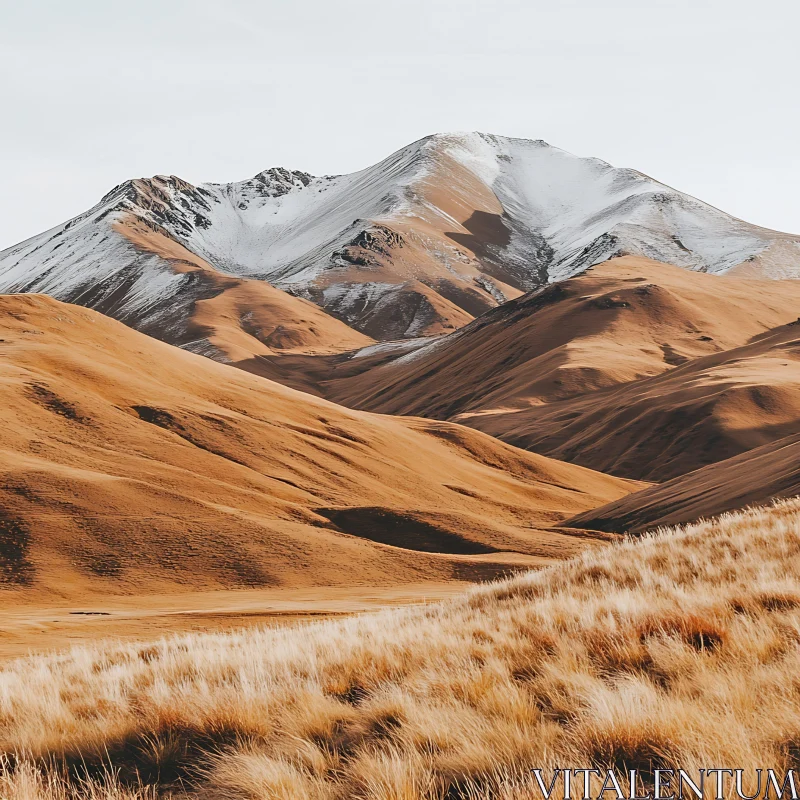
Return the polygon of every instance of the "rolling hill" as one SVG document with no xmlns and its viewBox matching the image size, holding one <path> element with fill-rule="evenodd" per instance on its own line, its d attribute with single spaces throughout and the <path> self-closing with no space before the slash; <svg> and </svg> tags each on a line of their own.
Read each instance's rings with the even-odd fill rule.
<svg viewBox="0 0 800 800">
<path fill-rule="evenodd" d="M 467 580 L 566 556 L 602 537 L 549 530 L 565 517 L 617 498 L 638 485 L 523 452 L 459 425 L 414 419 L 397 419 L 352 411 L 156 341 L 98 313 L 39 295 L 0 296 L 0 580 L 7 591 L 48 593 L 59 598 L 228 588 L 333 585 L 388 585 L 447 578 Z"/>
<path fill-rule="evenodd" d="M 659 374 L 692 360 L 746 344 L 751 338 L 796 319 L 800 305 L 800 282 L 755 281 L 697 274 L 642 258 L 622 257 L 601 264 L 576 277 L 527 294 L 485 314 L 453 335 L 411 342 L 405 347 L 372 347 L 328 360 L 333 369 L 318 376 L 331 400 L 383 413 L 417 414 L 443 419 L 489 415 L 505 415 Z"/>
<path fill-rule="evenodd" d="M 516 415 L 515 429 L 501 419 L 477 418 L 475 428 L 496 433 L 498 420 L 503 431 L 501 438 L 532 450 L 619 475 L 661 482 L 800 432 L 800 326 L 795 322 L 772 330 L 744 346 L 696 359 L 658 376 L 642 380 Z"/>
<path fill-rule="evenodd" d="M 676 525 L 775 500 L 800 496 L 800 434 L 796 433 L 709 465 L 633 494 L 621 501 L 613 501 L 605 506 L 573 517 L 563 524 L 592 530 L 637 533 L 660 526 Z"/>
<path fill-rule="evenodd" d="M 510 301 L 448 337 L 409 343 L 409 350 L 373 345 L 353 353 L 294 362 L 296 372 L 319 370 L 314 376 L 322 393 L 338 403 L 382 413 L 407 414 L 457 421 L 524 448 L 617 475 L 658 482 L 795 433 L 800 425 L 800 329 L 796 323 L 800 300 L 800 281 L 777 282 L 698 274 L 640 258 L 624 257 L 599 265 L 578 276 Z"/>
</svg>

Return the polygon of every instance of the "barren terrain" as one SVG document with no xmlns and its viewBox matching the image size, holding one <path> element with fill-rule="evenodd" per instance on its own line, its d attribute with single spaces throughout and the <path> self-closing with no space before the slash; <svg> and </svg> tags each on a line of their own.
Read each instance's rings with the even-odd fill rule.
<svg viewBox="0 0 800 800">
<path fill-rule="evenodd" d="M 639 532 L 658 525 L 672 525 L 695 520 L 752 505 L 759 505 L 771 499 L 789 498 L 800 495 L 800 434 L 795 434 L 669 480 L 597 509 L 578 515 L 564 524 L 618 532 Z"/>
</svg>

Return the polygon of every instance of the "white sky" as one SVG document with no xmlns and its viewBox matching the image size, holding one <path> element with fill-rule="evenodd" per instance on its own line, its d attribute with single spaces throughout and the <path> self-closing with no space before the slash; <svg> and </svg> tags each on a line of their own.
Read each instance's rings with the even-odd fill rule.
<svg viewBox="0 0 800 800">
<path fill-rule="evenodd" d="M 751 222 L 800 234 L 799 153 L 800 2 L 785 0 L 321 0 L 0 0 L 0 249 L 87 210 L 113 186 L 130 177 L 172 172 L 192 182 L 240 180 L 277 164 L 319 174 L 348 172 L 363 168 L 426 133 L 471 129 L 545 140 L 567 150 L 635 168 Z"/>
</svg>

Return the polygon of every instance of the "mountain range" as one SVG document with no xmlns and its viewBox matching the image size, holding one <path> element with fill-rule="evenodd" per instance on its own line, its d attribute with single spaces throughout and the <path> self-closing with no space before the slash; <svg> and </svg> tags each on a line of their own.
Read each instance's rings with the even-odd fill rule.
<svg viewBox="0 0 800 800">
<path fill-rule="evenodd" d="M 41 292 L 106 313 L 140 331 L 222 361 L 237 361 L 249 349 L 254 356 L 310 345 L 347 350 L 369 338 L 380 341 L 435 335 L 458 329 L 487 310 L 616 256 L 642 256 L 701 272 L 772 278 L 800 278 L 800 238 L 747 224 L 632 169 L 616 168 L 598 159 L 577 157 L 545 143 L 475 133 L 434 135 L 411 144 L 368 169 L 348 175 L 315 177 L 299 171 L 272 167 L 241 183 L 193 185 L 173 175 L 129 180 L 109 192 L 96 206 L 68 222 L 0 253 L 0 292 Z M 336 320 L 327 320 L 301 299 L 310 301 Z M 271 306 L 268 320 L 260 313 L 265 303 Z"/>
<path fill-rule="evenodd" d="M 275 167 L 239 183 L 193 185 L 172 175 L 126 181 L 84 214 L 0 253 L 0 389 L 4 396 L 0 442 L 0 581 L 11 591 L 79 596 L 253 587 L 365 586 L 481 579 L 545 563 L 658 524 L 674 524 L 800 491 L 800 326 L 800 237 L 748 224 L 638 172 L 567 153 L 545 143 L 472 133 L 427 136 L 360 173 L 319 177 Z"/>
</svg>

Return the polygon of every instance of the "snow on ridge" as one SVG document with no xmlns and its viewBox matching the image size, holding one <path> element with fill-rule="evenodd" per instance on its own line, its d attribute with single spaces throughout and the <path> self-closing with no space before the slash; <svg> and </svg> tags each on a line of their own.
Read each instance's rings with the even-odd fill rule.
<svg viewBox="0 0 800 800">
<path fill-rule="evenodd" d="M 408 364 L 417 361 L 444 347 L 449 347 L 458 338 L 463 328 L 450 334 L 440 336 L 426 337 L 422 345 L 417 347 L 393 360 L 391 365 Z"/>
<path fill-rule="evenodd" d="M 350 355 L 350 359 L 358 359 L 375 355 L 399 352 L 404 354 L 416 350 L 429 344 L 434 340 L 441 338 L 439 335 L 434 337 L 421 337 L 412 339 L 396 340 L 381 342 L 367 346 L 355 351 Z"/>
<path fill-rule="evenodd" d="M 293 284 L 311 280 L 328 266 L 325 259 L 342 244 L 342 235 L 357 219 L 406 218 L 437 210 L 414 188 L 433 172 L 433 164 L 441 154 L 447 155 L 482 181 L 496 195 L 508 217 L 516 221 L 519 234 L 509 247 L 509 257 L 531 258 L 525 235 L 527 230 L 540 234 L 553 250 L 552 263 L 542 265 L 553 273 L 604 234 L 625 230 L 625 224 L 652 225 L 658 230 L 666 227 L 654 208 L 643 211 L 640 205 L 655 205 L 659 193 L 676 206 L 694 205 L 693 213 L 702 217 L 699 225 L 675 212 L 671 223 L 679 240 L 686 228 L 696 250 L 693 265 L 715 271 L 730 268 L 740 249 L 744 254 L 740 262 L 763 250 L 770 242 L 746 225 L 633 170 L 614 167 L 599 159 L 579 157 L 539 140 L 515 139 L 480 133 L 433 134 L 407 146 L 373 166 L 349 175 L 315 177 L 300 171 L 273 166 L 246 180 L 224 184 L 208 183 L 195 187 L 172 176 L 156 176 L 150 180 L 128 181 L 110 191 L 98 205 L 121 202 L 144 219 L 163 228 L 185 246 L 225 272 Z M 156 198 L 149 206 L 137 207 L 137 186 L 150 185 Z M 691 232 L 712 222 L 708 237 L 698 236 Z M 443 223 L 459 224 L 439 208 Z M 293 281 L 292 269 L 303 277 Z M 712 218 L 723 215 L 724 225 Z M 308 263 L 313 252 L 316 264 Z"/>
<path fill-rule="evenodd" d="M 500 158 L 505 154 L 498 146 L 483 135 L 478 133 L 452 135 L 442 134 L 433 138 L 427 147 L 439 149 L 470 171 L 491 188 L 500 173 Z"/>
<path fill-rule="evenodd" d="M 508 214 L 529 221 L 530 226 L 540 231 L 555 253 L 548 270 L 550 280 L 558 280 L 613 255 L 642 250 L 642 236 L 629 237 L 633 225 L 639 234 L 650 231 L 649 257 L 705 271 L 722 272 L 765 250 L 772 243 L 756 228 L 741 222 L 708 205 L 629 168 L 618 168 L 598 159 L 578 157 L 557 148 L 537 146 L 523 140 L 507 140 L 507 159 L 492 187 Z M 614 239 L 617 249 L 609 252 L 602 244 Z M 593 249 L 597 251 L 596 258 L 582 259 L 578 256 L 585 251 L 590 257 Z M 695 235 L 698 230 L 708 232 L 705 236 Z"/>
<path fill-rule="evenodd" d="M 460 222 L 433 202 L 428 183 L 438 180 L 444 192 L 471 173 L 501 210 L 510 241 L 493 246 L 492 257 L 509 268 L 525 290 L 570 276 L 618 254 L 637 254 L 701 271 L 723 273 L 744 262 L 763 258 L 765 274 L 779 278 L 800 276 L 796 255 L 800 239 L 747 224 L 634 170 L 615 167 L 600 159 L 580 157 L 543 142 L 474 132 L 436 134 L 407 145 L 376 164 L 352 174 L 316 177 L 298 170 L 274 166 L 240 182 L 193 185 L 173 175 L 129 180 L 113 188 L 93 208 L 69 221 L 0 252 L 0 292 L 39 291 L 63 299 L 96 304 L 124 286 L 124 295 L 114 314 L 133 317 L 167 313 L 170 299 L 191 290 L 191 276 L 178 274 L 155 254 L 142 252 L 114 229 L 113 223 L 131 215 L 158 232 L 163 232 L 225 274 L 261 279 L 322 302 L 344 318 L 355 320 L 367 309 L 388 309 L 392 302 L 401 302 L 401 285 L 369 274 L 336 282 L 320 280 L 325 272 L 347 269 L 334 255 L 376 221 L 413 226 L 415 218 L 435 223 L 444 232 L 465 231 Z M 444 249 L 426 234 L 431 258 L 449 268 Z M 416 336 L 427 323 L 423 309 L 409 323 L 403 335 Z M 443 233 L 441 242 L 462 253 Z M 464 263 L 480 266 L 470 255 Z"/>
</svg>

